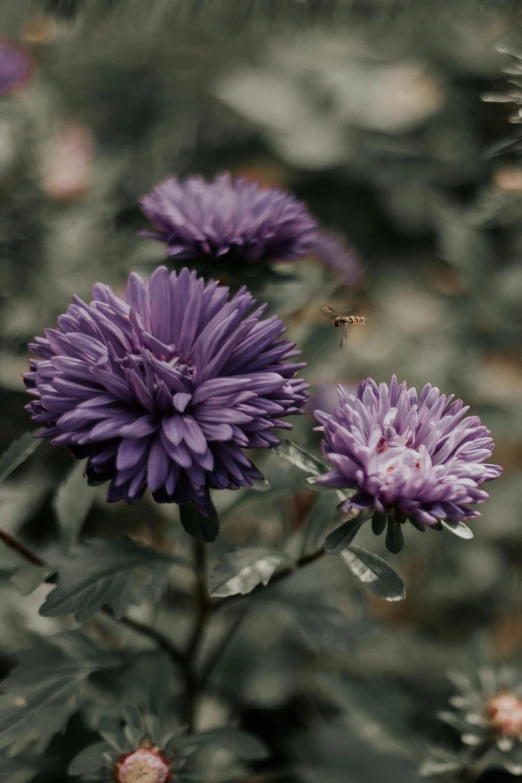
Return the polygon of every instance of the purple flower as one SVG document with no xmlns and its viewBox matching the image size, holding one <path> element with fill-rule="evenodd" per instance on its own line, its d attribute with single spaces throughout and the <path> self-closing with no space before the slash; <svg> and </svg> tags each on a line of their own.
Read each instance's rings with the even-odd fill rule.
<svg viewBox="0 0 522 783">
<path fill-rule="evenodd" d="M 22 49 L 5 40 L 0 40 L 0 95 L 7 95 L 24 86 L 29 80 L 31 76 L 33 68 L 32 62 L 28 54 Z"/>
<path fill-rule="evenodd" d="M 503 472 L 501 467 L 483 462 L 491 456 L 494 443 L 477 416 L 463 418 L 468 409 L 462 401 L 441 395 L 438 389 L 427 384 L 418 395 L 415 388 L 408 389 L 405 382 L 399 385 L 394 375 L 389 387 L 384 383 L 378 385 L 370 378 L 360 383 L 357 394 L 353 396 L 338 386 L 339 405 L 331 415 L 316 410 L 315 416 L 322 426 L 317 429 L 324 432 L 323 454 L 334 469 L 317 479 L 317 483 L 334 488 L 354 488 L 358 490 L 343 505 L 343 510 L 373 508 L 381 512 L 394 508 L 407 516 L 427 525 L 435 525 L 441 520 L 459 521 L 479 516 L 479 511 L 468 509 L 467 504 L 482 502 L 489 496 L 480 486 L 484 481 L 496 478 Z"/>
<path fill-rule="evenodd" d="M 272 428 L 293 429 L 280 418 L 303 412 L 308 385 L 295 375 L 304 365 L 286 361 L 300 353 L 291 342 L 279 338 L 285 327 L 277 316 L 261 320 L 266 304 L 253 311 L 255 300 L 244 287 L 229 301 L 229 289 L 213 281 L 207 283 L 185 268 L 177 275 L 160 266 L 147 284 L 134 272 L 129 276 L 124 299 L 118 298 L 109 287 L 98 283 L 93 288 L 93 300 L 89 306 L 77 297 L 58 321 L 58 329 L 49 329 L 29 347 L 40 359 L 31 361 L 31 371 L 24 376 L 28 391 L 36 398 L 27 407 L 34 420 L 46 428 L 37 437 L 49 437 L 53 445 L 69 446 L 77 458 L 88 458 L 86 476 L 93 482 L 110 481 L 107 500 L 137 502 L 148 487 L 158 502 L 196 503 L 201 511 L 209 508 L 208 488 L 237 489 L 263 477 L 244 454 L 243 448 L 270 448 L 280 443 Z"/>
<path fill-rule="evenodd" d="M 143 211 L 156 230 L 140 232 L 146 236 L 167 243 L 167 255 L 175 259 L 208 260 L 223 260 L 245 264 L 275 261 L 288 261 L 309 256 L 317 256 L 322 263 L 336 272 L 344 285 L 353 285 L 358 281 L 360 266 L 338 238 L 320 231 L 317 222 L 310 214 L 305 205 L 283 190 L 272 188 L 264 188 L 241 177 L 233 178 L 226 172 L 209 183 L 200 177 L 189 177 L 183 182 L 173 176 L 160 183 L 140 201 Z"/>
</svg>

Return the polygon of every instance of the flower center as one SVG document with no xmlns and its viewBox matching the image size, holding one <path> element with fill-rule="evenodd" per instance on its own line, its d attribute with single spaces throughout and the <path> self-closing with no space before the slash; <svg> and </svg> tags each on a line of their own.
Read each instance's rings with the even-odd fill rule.
<svg viewBox="0 0 522 783">
<path fill-rule="evenodd" d="M 167 759 L 154 748 L 141 748 L 129 754 L 120 761 L 117 766 L 115 778 L 118 783 L 168 783 L 171 779 L 171 775 L 170 766 Z"/>
<path fill-rule="evenodd" d="M 522 735 L 522 701 L 513 694 L 506 692 L 498 695 L 489 701 L 486 707 L 486 715 L 493 730 L 505 736 L 517 736 Z"/>
</svg>

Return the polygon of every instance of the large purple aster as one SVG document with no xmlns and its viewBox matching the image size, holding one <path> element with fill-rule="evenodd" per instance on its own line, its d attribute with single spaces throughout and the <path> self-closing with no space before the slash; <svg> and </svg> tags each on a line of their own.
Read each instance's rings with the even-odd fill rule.
<svg viewBox="0 0 522 783">
<path fill-rule="evenodd" d="M 177 275 L 160 266 L 147 284 L 134 272 L 129 277 L 124 300 L 117 297 L 109 287 L 98 283 L 93 288 L 93 301 L 88 305 L 78 298 L 58 320 L 58 329 L 49 329 L 29 347 L 40 359 L 31 361 L 31 371 L 25 375 L 25 384 L 35 399 L 27 407 L 34 420 L 46 428 L 37 437 L 49 437 L 53 445 L 69 446 L 77 458 L 88 458 L 86 474 L 92 482 L 110 481 L 107 500 L 137 502 L 148 487 L 158 502 L 195 503 L 203 511 L 209 508 L 208 488 L 237 489 L 263 477 L 244 454 L 243 448 L 270 448 L 280 443 L 272 428 L 293 428 L 281 418 L 302 412 L 307 396 L 307 384 L 295 375 L 304 365 L 286 361 L 299 353 L 294 344 L 279 338 L 285 327 L 278 317 L 261 318 L 265 305 L 253 310 L 255 300 L 244 287 L 229 300 L 229 289 L 213 281 L 207 283 L 185 268 Z"/>
<path fill-rule="evenodd" d="M 247 264 L 263 261 L 289 261 L 309 256 L 315 256 L 338 275 L 342 284 L 351 286 L 357 284 L 361 269 L 358 262 L 337 237 L 320 231 L 317 221 L 311 216 L 305 204 L 283 190 L 272 188 L 261 188 L 258 184 L 241 177 L 233 178 L 227 172 L 208 182 L 200 177 L 194 176 L 182 181 L 175 177 L 167 178 L 141 199 L 141 207 L 155 230 L 141 232 L 146 236 L 167 243 L 167 256 L 177 259 L 222 260 Z"/>
<path fill-rule="evenodd" d="M 502 472 L 501 467 L 483 462 L 491 456 L 494 445 L 488 431 L 476 416 L 463 418 L 468 409 L 461 400 L 453 400 L 453 395 L 446 397 L 428 383 L 418 395 L 415 388 L 408 389 L 405 382 L 399 385 L 394 375 L 389 387 L 384 383 L 378 385 L 370 378 L 360 383 L 356 395 L 350 395 L 342 386 L 338 387 L 339 405 L 331 415 L 316 410 L 315 415 L 321 425 L 318 429 L 324 433 L 323 454 L 334 470 L 316 478 L 317 483 L 334 488 L 354 488 L 358 490 L 343 505 L 343 510 L 373 508 L 380 512 L 394 509 L 411 518 L 427 525 L 435 525 L 441 520 L 460 521 L 478 516 L 479 512 L 468 508 L 467 504 L 485 501 L 489 495 L 479 486 L 484 482 L 498 477 Z"/>
</svg>

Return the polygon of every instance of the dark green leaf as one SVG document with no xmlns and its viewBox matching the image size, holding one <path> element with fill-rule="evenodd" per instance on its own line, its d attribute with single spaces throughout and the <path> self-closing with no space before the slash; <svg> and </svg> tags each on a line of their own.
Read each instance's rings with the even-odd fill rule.
<svg viewBox="0 0 522 783">
<path fill-rule="evenodd" d="M 53 499 L 53 506 L 60 526 L 64 548 L 66 552 L 77 543 L 82 526 L 90 510 L 94 500 L 95 494 L 83 476 L 85 465 L 83 461 L 74 467 L 60 487 Z"/>
<path fill-rule="evenodd" d="M 243 760 L 252 761 L 266 759 L 269 755 L 269 751 L 267 747 L 260 739 L 246 732 L 226 727 L 225 728 L 215 729 L 193 735 L 182 740 L 181 745 L 187 752 L 200 750 L 206 747 L 215 746 L 223 747 L 231 751 L 239 758 Z"/>
<path fill-rule="evenodd" d="M 288 461 L 296 467 L 310 474 L 317 475 L 325 472 L 329 467 L 319 459 L 305 451 L 305 450 L 288 440 L 284 440 L 278 447 L 274 448 L 275 453 Z"/>
<path fill-rule="evenodd" d="M 447 520 L 441 520 L 442 526 L 450 532 L 459 537 L 465 540 L 471 540 L 474 536 L 473 532 L 462 522 L 453 521 Z"/>
<path fill-rule="evenodd" d="M 397 522 L 393 517 L 388 517 L 388 525 L 386 537 L 386 547 L 391 553 L 398 554 L 402 549 L 404 544 L 404 540 L 401 523 Z"/>
<path fill-rule="evenodd" d="M 353 545 L 341 552 L 341 556 L 348 567 L 357 578 L 372 592 L 380 598 L 389 601 L 396 601 L 404 599 L 406 595 L 404 584 L 396 572 L 380 557 L 362 548 Z"/>
<path fill-rule="evenodd" d="M 62 616 L 73 612 L 78 622 L 83 622 L 96 614 L 102 606 L 109 605 L 118 618 L 124 615 L 129 606 L 140 603 L 148 597 L 158 602 L 165 588 L 168 572 L 175 558 L 135 543 L 128 539 L 107 539 L 88 542 L 78 547 L 68 555 L 63 564 L 58 570 L 58 585 L 48 596 L 40 611 L 43 616 Z"/>
<path fill-rule="evenodd" d="M 325 540 L 325 551 L 330 554 L 337 554 L 351 544 L 359 530 L 367 519 L 365 515 L 360 515 L 345 522 L 339 527 L 329 534 Z"/>
<path fill-rule="evenodd" d="M 374 534 L 378 536 L 382 534 L 382 533 L 386 527 L 387 521 L 387 516 L 385 512 L 374 511 L 372 519 L 372 530 Z"/>
<path fill-rule="evenodd" d="M 207 517 L 200 513 L 193 503 L 188 503 L 180 505 L 180 520 L 186 532 L 198 541 L 209 543 L 215 541 L 218 536 L 220 528 L 219 518 L 216 511 L 212 505 L 211 517 Z"/>
<path fill-rule="evenodd" d="M 69 633 L 54 638 L 55 644 L 43 639 L 35 640 L 31 649 L 20 653 L 18 665 L 1 685 L 5 695 L 0 697 L 0 748 L 10 748 L 10 755 L 16 755 L 30 746 L 37 754 L 43 752 L 54 735 L 63 729 L 71 716 L 76 710 L 87 679 L 95 671 L 102 668 L 114 668 L 120 664 L 120 657 L 101 650 L 80 633 Z"/>
<path fill-rule="evenodd" d="M 414 518 L 410 517 L 409 520 L 412 525 L 418 530 L 421 532 L 425 532 L 426 528 L 425 524 L 418 520 Z"/>
<path fill-rule="evenodd" d="M 110 749 L 105 742 L 98 742 L 87 747 L 76 756 L 71 763 L 68 771 L 71 776 L 89 776 L 109 768 L 109 764 L 104 756 Z"/>
<path fill-rule="evenodd" d="M 215 597 L 225 597 L 236 594 L 248 594 L 259 584 L 267 585 L 274 572 L 282 562 L 292 562 L 290 558 L 280 551 L 259 547 L 251 547 L 229 553 L 222 557 L 210 576 L 210 594 Z"/>
<path fill-rule="evenodd" d="M 26 433 L 20 438 L 13 442 L 0 458 L 0 484 L 38 448 L 41 443 L 41 439 L 35 439 L 33 433 Z"/>
</svg>

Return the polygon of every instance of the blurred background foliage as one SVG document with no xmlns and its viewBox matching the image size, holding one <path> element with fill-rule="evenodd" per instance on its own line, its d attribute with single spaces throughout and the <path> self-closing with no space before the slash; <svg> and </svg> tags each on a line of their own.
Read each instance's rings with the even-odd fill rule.
<svg viewBox="0 0 522 783">
<path fill-rule="evenodd" d="M 481 102 L 483 93 L 505 93 L 506 56 L 497 50 L 522 51 L 520 2 L 464 0 L 240 0 L 104 0 L 57 2 L 3 0 L 0 10 L 0 35 L 24 47 L 35 64 L 30 84 L 0 101 L 0 444 L 2 449 L 29 427 L 20 375 L 27 367 L 27 341 L 53 324 L 75 293 L 87 299 L 97 279 L 120 289 L 130 268 L 147 274 L 162 260 L 162 246 L 136 235 L 147 224 L 138 207 L 139 197 L 166 175 L 213 174 L 225 170 L 290 190 L 306 201 L 323 225 L 343 235 L 365 267 L 364 283 L 356 292 L 338 286 L 335 277 L 312 260 L 279 266 L 280 277 L 260 274 L 255 292 L 283 317 L 308 364 L 305 375 L 317 391 L 322 384 L 354 384 L 368 375 L 387 382 L 393 373 L 419 387 L 428 382 L 464 398 L 483 419 L 496 440 L 495 461 L 506 468 L 473 527 L 475 538 L 470 544 L 445 534 L 409 532 L 406 548 L 391 560 L 408 587 L 407 601 L 392 605 L 367 597 L 336 558 L 326 558 L 256 598 L 211 676 L 209 696 L 201 703 L 200 724 L 208 728 L 231 716 L 267 742 L 273 753 L 248 780 L 353 783 L 419 780 L 416 768 L 429 743 L 456 747 L 457 735 L 435 718 L 452 692 L 445 670 L 520 658 L 522 639 L 522 361 L 522 165 L 515 149 L 489 155 L 490 149 L 516 136 L 509 122 L 510 106 Z M 175 509 L 144 500 L 135 508 L 105 505 L 103 491 L 84 487 L 69 455 L 44 446 L 0 488 L 1 525 L 50 560 L 81 536 L 129 534 L 138 540 L 182 553 L 187 545 Z M 258 459 L 272 486 L 270 493 L 219 493 L 223 533 L 212 549 L 214 558 L 234 546 L 264 544 L 294 552 L 304 542 L 311 552 L 323 540 L 330 499 L 303 489 L 301 474 L 272 454 Z M 1 551 L 0 650 L 5 672 L 17 650 L 35 638 L 75 626 L 75 622 L 39 617 L 38 610 L 51 586 L 43 586 L 23 600 L 10 583 L 13 564 Z M 90 738 L 88 715 L 71 721 L 64 741 L 56 737 L 44 759 L 13 767 L 12 781 L 65 779 L 66 764 Z M 174 568 L 163 604 L 141 606 L 132 616 L 157 623 L 176 641 L 187 636 L 191 603 L 187 572 Z M 347 348 L 339 350 L 337 333 L 320 317 L 319 306 L 327 302 L 340 311 L 366 315 L 367 327 L 353 330 Z M 95 687 L 105 711 L 121 709 L 116 692 L 133 692 L 128 670 Z M 297 422 L 293 440 L 316 451 L 319 441 L 309 413 Z M 361 542 L 384 556 L 384 543 L 362 530 Z M 224 773 L 221 757 L 213 780 L 239 779 L 241 768 Z M 504 773 L 494 771 L 483 778 L 498 781 Z M 227 628 L 225 611 L 214 632 Z"/>
</svg>

